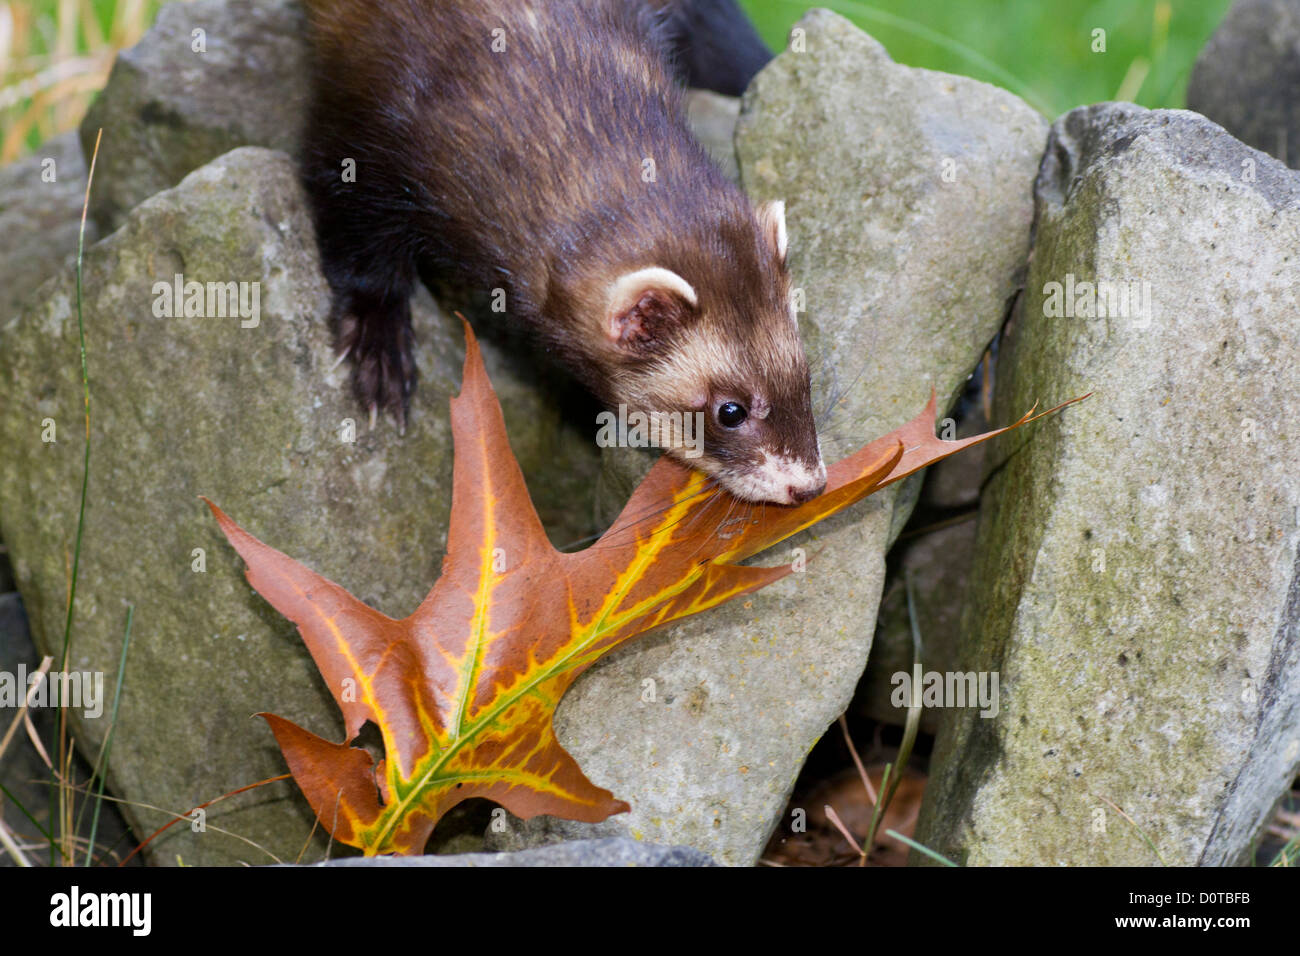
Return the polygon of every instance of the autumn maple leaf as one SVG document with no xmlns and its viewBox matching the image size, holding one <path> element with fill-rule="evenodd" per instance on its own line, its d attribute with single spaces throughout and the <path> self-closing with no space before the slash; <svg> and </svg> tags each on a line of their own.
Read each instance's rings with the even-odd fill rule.
<svg viewBox="0 0 1300 956">
<path fill-rule="evenodd" d="M 295 779 L 321 822 L 338 840 L 368 853 L 420 853 L 440 816 L 465 799 L 485 796 L 525 819 L 541 813 L 593 823 L 630 807 L 590 781 L 554 736 L 552 721 L 558 702 L 577 677 L 604 654 L 637 635 L 763 587 L 790 573 L 790 566 L 748 567 L 737 563 L 929 464 L 1008 429 L 949 443 L 934 437 L 935 398 L 915 420 L 830 467 L 824 494 L 798 507 L 745 508 L 702 475 L 664 457 L 654 466 L 610 529 L 590 549 L 564 554 L 551 546 L 531 502 L 469 324 L 462 392 L 451 401 L 455 459 L 450 529 L 441 575 L 417 611 L 397 621 L 365 605 L 343 589 L 244 532 L 214 504 L 207 502 L 223 531 L 246 563 L 249 583 L 279 611 L 296 624 L 345 718 L 346 741 L 329 742 L 278 716 L 264 713 Z M 367 751 L 351 745 L 367 720 L 380 730 L 386 757 L 376 765 Z"/>
</svg>

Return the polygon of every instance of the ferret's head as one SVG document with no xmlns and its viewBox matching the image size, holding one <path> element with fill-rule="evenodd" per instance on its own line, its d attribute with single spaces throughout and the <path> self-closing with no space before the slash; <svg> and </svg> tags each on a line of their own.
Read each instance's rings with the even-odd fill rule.
<svg viewBox="0 0 1300 956">
<path fill-rule="evenodd" d="M 766 203 L 754 211 L 713 223 L 707 235 L 676 237 L 653 262 L 622 270 L 606 287 L 604 350 L 615 359 L 604 397 L 653 418 L 673 440 L 659 443 L 685 463 L 716 478 L 724 488 L 743 500 L 791 505 L 804 502 L 823 492 L 827 472 L 821 456 L 812 409 L 809 369 L 797 326 L 786 262 L 786 235 L 783 203 Z"/>
</svg>

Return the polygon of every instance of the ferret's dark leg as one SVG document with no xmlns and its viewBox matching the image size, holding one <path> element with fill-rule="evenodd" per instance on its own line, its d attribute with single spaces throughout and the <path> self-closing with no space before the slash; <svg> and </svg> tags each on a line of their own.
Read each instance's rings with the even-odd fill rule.
<svg viewBox="0 0 1300 956">
<path fill-rule="evenodd" d="M 358 163 L 366 174 L 348 182 L 341 181 L 339 157 L 359 153 L 357 147 L 323 145 L 330 138 L 322 133 L 304 158 L 304 178 L 311 198 L 324 271 L 333 293 L 331 323 L 339 353 L 351 363 L 355 393 L 373 419 L 378 412 L 392 412 L 403 426 L 417 377 L 413 354 L 414 338 L 411 326 L 410 299 L 416 279 L 413 230 L 397 203 L 381 187 L 390 178 L 377 172 L 383 166 Z"/>
<path fill-rule="evenodd" d="M 676 59 L 685 74 L 688 85 L 732 96 L 740 95 L 758 71 L 771 60 L 772 54 L 735 0 L 674 0 L 669 4 Z"/>
<path fill-rule="evenodd" d="M 410 264 L 386 263 L 381 267 L 361 271 L 352 263 L 336 263 L 334 268 L 327 268 L 335 298 L 332 320 L 339 352 L 352 362 L 354 388 L 360 403 L 374 416 L 380 410 L 392 412 L 403 428 L 417 378 L 417 371 L 413 357 L 414 339 L 411 323 L 410 302 L 414 281 L 414 271 Z"/>
</svg>

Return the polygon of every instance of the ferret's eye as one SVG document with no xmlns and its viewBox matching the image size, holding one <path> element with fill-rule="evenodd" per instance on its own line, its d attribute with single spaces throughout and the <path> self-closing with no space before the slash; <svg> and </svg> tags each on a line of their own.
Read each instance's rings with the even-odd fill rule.
<svg viewBox="0 0 1300 956">
<path fill-rule="evenodd" d="M 717 414 L 718 420 L 723 426 L 730 428 L 737 428 L 746 420 L 748 413 L 744 407 L 734 402 L 727 402 L 719 406 Z"/>
</svg>

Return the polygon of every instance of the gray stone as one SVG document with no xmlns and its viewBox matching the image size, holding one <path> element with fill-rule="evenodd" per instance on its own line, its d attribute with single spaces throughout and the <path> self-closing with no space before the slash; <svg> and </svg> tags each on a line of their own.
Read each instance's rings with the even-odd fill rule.
<svg viewBox="0 0 1300 956">
<path fill-rule="evenodd" d="M 299 0 L 197 0 L 164 6 L 149 32 L 133 47 L 119 54 L 106 84 L 81 125 L 82 145 L 89 157 L 99 128 L 104 130 L 90 211 L 105 234 L 121 225 L 127 212 L 145 199 L 178 183 L 187 173 L 238 146 L 255 145 L 295 152 L 306 114 L 309 86 L 307 25 Z"/>
<path fill-rule="evenodd" d="M 707 855 L 690 847 L 647 844 L 624 838 L 605 838 L 567 842 L 515 852 L 475 853 L 447 855 L 362 857 L 348 857 L 313 865 L 333 867 L 609 867 L 709 867 L 719 865 Z"/>
<path fill-rule="evenodd" d="M 833 460 L 914 417 L 936 387 L 941 403 L 950 404 L 1003 318 L 1027 249 L 1033 176 L 1047 132 L 1042 119 L 1014 96 L 973 80 L 894 65 L 878 43 L 835 14 L 816 10 L 803 19 L 808 52 L 785 52 L 759 74 L 745 95 L 736 137 L 743 182 L 755 199 L 787 199 L 792 269 L 808 300 L 800 322 L 814 363 L 818 407 L 834 409 L 823 423 L 823 450 Z M 559 738 L 595 782 L 632 803 L 632 811 L 591 827 L 540 817 L 488 842 L 504 849 L 598 833 L 697 847 L 727 865 L 752 865 L 764 847 L 809 749 L 847 704 L 868 656 L 883 575 L 883 556 L 896 522 L 907 517 L 889 490 L 759 558 L 762 564 L 791 560 L 794 547 L 807 551 L 809 568 L 747 599 L 699 616 L 622 649 L 584 674 L 561 703 L 556 723 Z M 944 181 L 944 160 L 955 161 L 956 181 Z"/>
<path fill-rule="evenodd" d="M 687 117 L 693 134 L 732 182 L 739 182 L 740 174 L 734 143 L 734 135 L 740 108 L 740 98 L 726 96 L 703 90 L 689 90 L 686 97 Z"/>
<path fill-rule="evenodd" d="M 1187 106 L 1219 124 L 1243 142 L 1264 151 L 1295 168 L 1300 168 L 1300 0 L 1236 0 L 1196 61 L 1187 90 Z"/>
<path fill-rule="evenodd" d="M 272 736 L 253 713 L 270 710 L 332 739 L 342 739 L 336 709 L 294 628 L 247 587 L 239 561 L 196 496 L 208 495 L 251 533 L 329 577 L 384 613 L 405 616 L 417 606 L 439 574 L 450 504 L 451 446 L 447 401 L 459 387 L 464 342 L 459 323 L 420 298 L 415 312 L 421 382 L 404 436 L 387 423 L 369 432 L 351 394 L 346 367 L 336 368 L 326 321 L 329 297 L 294 167 L 284 154 L 246 147 L 222 157 L 136 208 L 122 229 L 86 251 L 84 309 L 91 387 L 91 471 L 71 655 L 72 667 L 115 675 L 128 604 L 135 607 L 133 638 L 109 778 L 110 786 L 127 800 L 179 812 L 285 770 Z M 73 275 L 66 270 L 42 287 L 33 305 L 0 327 L 0 378 L 15 385 L 0 412 L 0 523 L 39 649 L 60 648 L 82 473 L 84 417 Z M 296 859 L 310 830 L 310 811 L 292 784 L 281 782 L 210 810 L 206 834 L 178 825 L 152 845 L 161 862 L 220 863 Z M 246 329 L 239 318 L 158 318 L 153 287 L 179 273 L 194 282 L 259 282 L 261 321 Z M 538 447 L 523 456 L 529 486 L 571 495 L 594 482 L 597 460 L 586 435 L 570 451 L 559 429 L 547 455 Z M 525 451 L 560 416 L 486 344 L 487 364 L 504 403 L 508 429 Z M 83 720 L 74 713 L 73 734 L 89 754 L 99 746 L 108 719 Z M 149 834 L 168 818 L 132 804 L 127 812 L 138 833 Z M 357 423 L 355 443 L 342 440 L 350 419 Z M 195 573 L 196 549 L 202 549 L 205 573 Z M 256 846 L 216 831 L 230 830 Z M 58 441 L 42 440 L 53 426 Z"/>
<path fill-rule="evenodd" d="M 87 171 L 76 133 L 67 133 L 45 143 L 31 155 L 0 170 L 0 323 L 14 315 L 40 286 L 76 254 Z M 95 241 L 97 231 L 93 222 L 88 222 L 86 240 L 88 245 Z"/>
<path fill-rule="evenodd" d="M 1056 122 L 1036 187 L 1038 223 L 1024 306 L 1003 342 L 994 411 L 1000 419 L 1038 398 L 1053 400 L 1096 391 L 1086 403 L 992 443 L 961 649 L 967 667 L 1000 674 L 1001 710 L 997 719 L 980 719 L 972 710 L 945 710 L 917 835 L 923 845 L 970 864 L 1238 865 L 1300 764 L 1300 472 L 1300 395 L 1294 385 L 1300 358 L 1300 177 L 1193 113 L 1104 104 L 1073 111 Z M 1108 318 L 1058 314 L 1055 282 L 1137 282 L 1126 309 L 1108 299 Z M 1087 288 L 1076 288 L 1075 307 L 1088 306 Z"/>
</svg>

